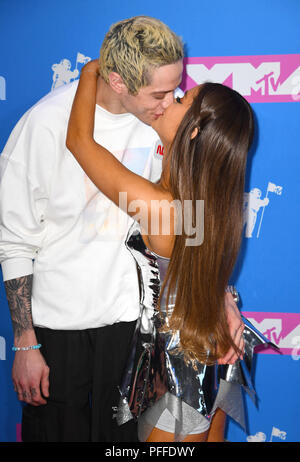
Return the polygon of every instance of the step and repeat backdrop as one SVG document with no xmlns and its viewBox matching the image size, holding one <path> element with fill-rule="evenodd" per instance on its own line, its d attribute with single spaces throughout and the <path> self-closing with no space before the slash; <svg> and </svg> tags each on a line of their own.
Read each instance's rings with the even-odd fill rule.
<svg viewBox="0 0 300 462">
<path fill-rule="evenodd" d="M 245 431 L 228 418 L 225 439 L 235 442 L 300 442 L 299 396 L 300 360 L 299 253 L 299 230 L 300 112 L 300 47 L 299 30 L 300 4 L 297 0 L 254 0 L 245 3 L 238 0 L 221 1 L 191 0 L 184 2 L 180 0 L 166 1 L 153 0 L 144 5 L 140 1 L 72 0 L 1 0 L 0 5 L 0 153 L 12 129 L 23 113 L 47 93 L 78 78 L 82 66 L 91 59 L 98 57 L 100 46 L 106 32 L 111 24 L 122 19 L 141 14 L 157 17 L 167 23 L 185 42 L 186 54 L 184 75 L 181 87 L 183 91 L 206 80 L 223 83 L 239 91 L 251 104 L 255 113 L 257 127 L 254 146 L 250 154 L 244 198 L 244 233 L 240 257 L 232 279 L 241 296 L 240 309 L 261 332 L 281 349 L 279 353 L 267 348 L 255 354 L 255 371 L 254 380 L 257 393 L 256 405 L 245 394 L 247 427 Z M 11 348 L 13 341 L 11 322 L 0 272 L 0 442 L 20 441 L 21 404 L 14 393 L 11 378 L 13 355 Z"/>
</svg>

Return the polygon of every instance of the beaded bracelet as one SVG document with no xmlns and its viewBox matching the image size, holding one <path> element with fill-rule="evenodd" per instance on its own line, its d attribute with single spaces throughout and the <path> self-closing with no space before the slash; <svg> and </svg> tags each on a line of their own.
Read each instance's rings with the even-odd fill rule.
<svg viewBox="0 0 300 462">
<path fill-rule="evenodd" d="M 13 346 L 12 349 L 14 351 L 22 351 L 35 350 L 41 348 L 42 345 L 40 344 L 35 345 L 26 347 L 17 347 Z"/>
</svg>

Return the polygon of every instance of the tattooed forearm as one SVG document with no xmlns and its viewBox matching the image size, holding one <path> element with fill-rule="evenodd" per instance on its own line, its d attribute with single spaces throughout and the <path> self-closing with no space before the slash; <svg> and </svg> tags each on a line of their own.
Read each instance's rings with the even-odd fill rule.
<svg viewBox="0 0 300 462">
<path fill-rule="evenodd" d="M 33 329 L 31 306 L 32 283 L 33 279 L 33 274 L 6 281 L 5 282 L 5 288 L 12 321 L 15 338 L 20 338 L 22 334 L 26 331 Z"/>
</svg>

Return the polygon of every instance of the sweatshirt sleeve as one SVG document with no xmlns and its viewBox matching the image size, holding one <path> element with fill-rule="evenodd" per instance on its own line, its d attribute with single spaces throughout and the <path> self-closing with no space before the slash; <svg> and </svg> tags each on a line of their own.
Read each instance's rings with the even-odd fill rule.
<svg viewBox="0 0 300 462">
<path fill-rule="evenodd" d="M 43 244 L 47 228 L 47 208 L 50 192 L 52 175 L 55 159 L 55 142 L 53 134 L 41 116 L 38 111 L 30 110 L 20 120 L 12 132 L 0 157 L 0 260 L 4 280 L 12 279 L 33 273 L 33 261 Z"/>
</svg>

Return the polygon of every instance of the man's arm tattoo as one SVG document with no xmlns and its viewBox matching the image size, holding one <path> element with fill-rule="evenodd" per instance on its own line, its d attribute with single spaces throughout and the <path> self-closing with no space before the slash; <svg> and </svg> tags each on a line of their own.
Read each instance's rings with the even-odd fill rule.
<svg viewBox="0 0 300 462">
<path fill-rule="evenodd" d="M 26 331 L 33 329 L 31 306 L 32 285 L 33 279 L 33 275 L 31 274 L 26 276 L 6 281 L 4 282 L 5 286 L 6 294 L 11 315 L 14 334 L 16 338 L 20 338 L 22 334 Z"/>
</svg>

